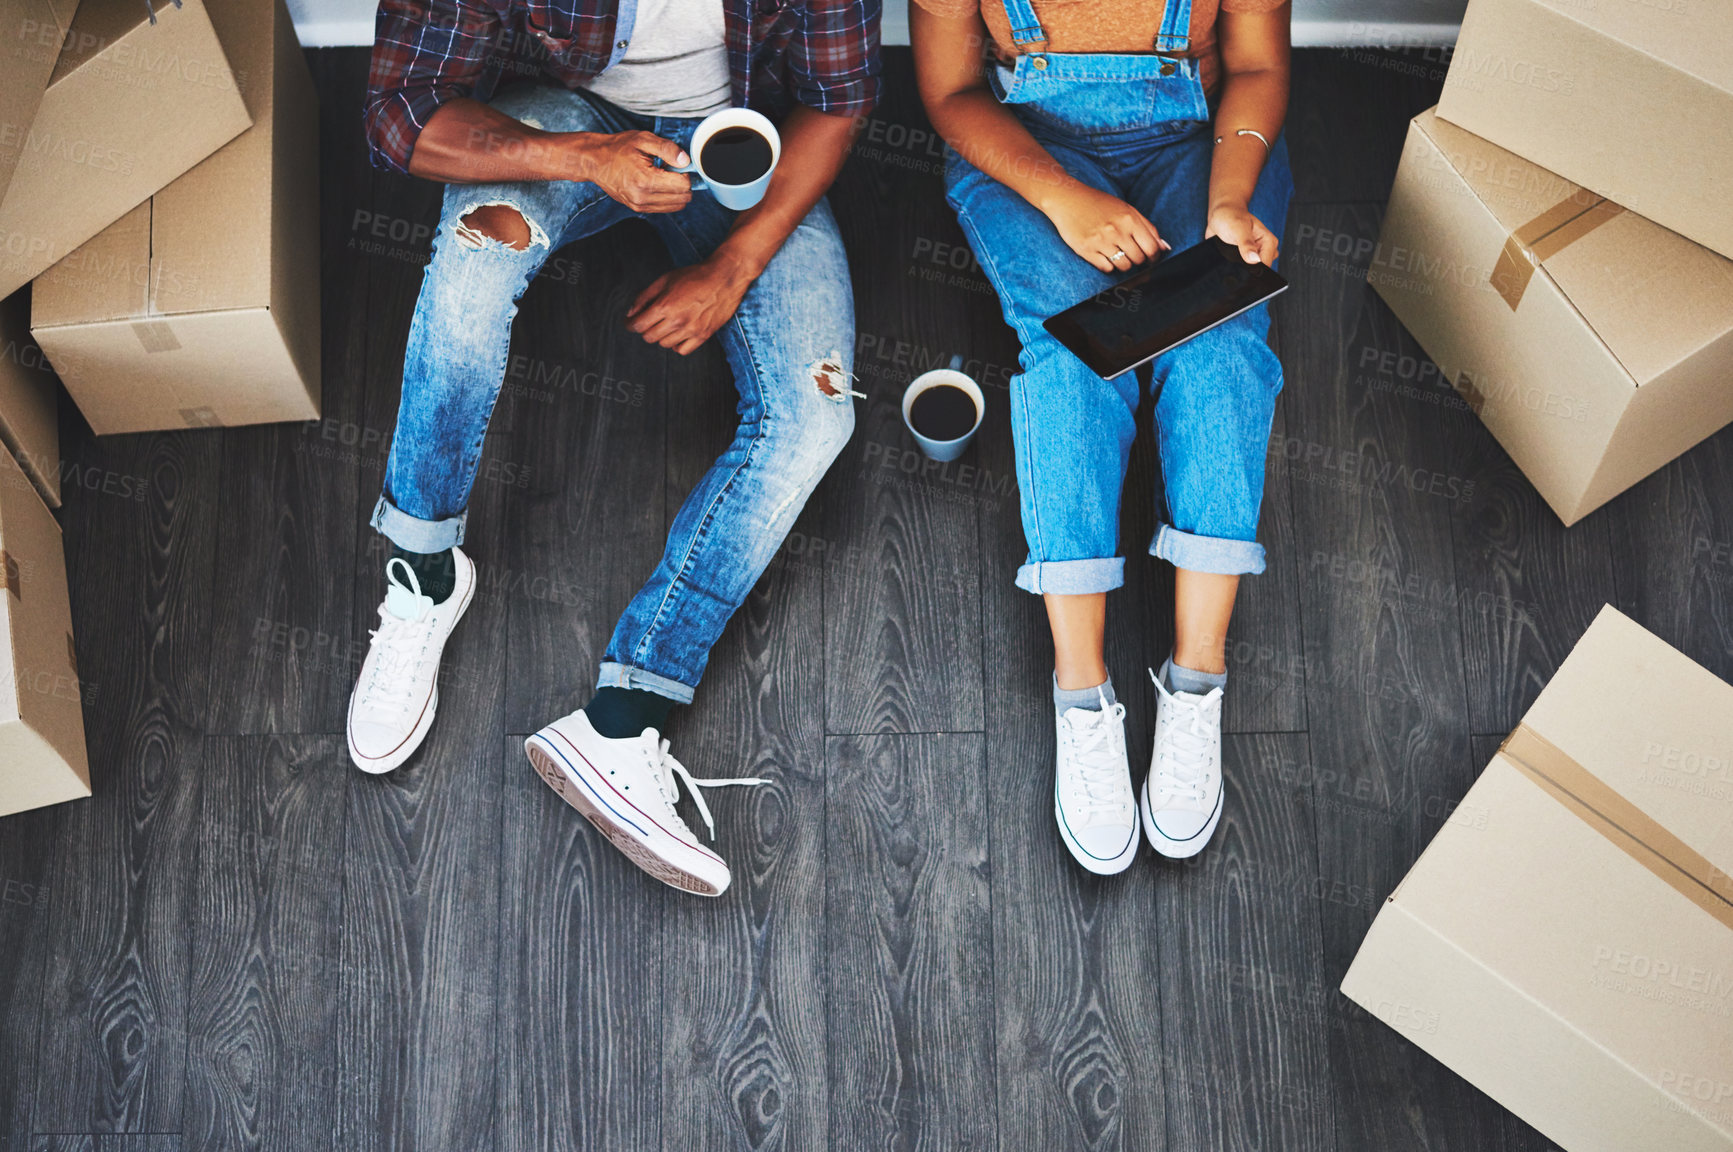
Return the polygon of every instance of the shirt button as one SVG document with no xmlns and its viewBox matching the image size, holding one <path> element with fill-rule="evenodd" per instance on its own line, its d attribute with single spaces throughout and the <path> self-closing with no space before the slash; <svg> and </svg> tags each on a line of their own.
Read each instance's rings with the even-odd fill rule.
<svg viewBox="0 0 1733 1152">
<path fill-rule="evenodd" d="M 628 45 L 629 41 L 622 39 L 616 43 L 616 48 L 621 49 L 625 49 Z"/>
<path fill-rule="evenodd" d="M 1045 58 L 1041 57 L 1037 57 L 1033 60 L 1032 65 L 1035 69 L 1042 70 L 1047 67 L 1047 62 Z"/>
</svg>

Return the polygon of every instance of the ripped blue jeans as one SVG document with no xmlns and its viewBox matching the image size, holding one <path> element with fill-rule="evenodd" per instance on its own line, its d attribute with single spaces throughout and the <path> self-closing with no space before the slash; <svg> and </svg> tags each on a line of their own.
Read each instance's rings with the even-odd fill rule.
<svg viewBox="0 0 1733 1152">
<path fill-rule="evenodd" d="M 784 243 L 718 335 L 739 395 L 738 426 L 732 443 L 696 485 L 675 516 L 661 561 L 625 610 L 606 649 L 598 684 L 640 688 L 688 703 L 726 623 L 765 570 L 811 493 L 851 434 L 855 417 L 848 396 L 854 336 L 852 293 L 845 253 L 829 207 L 821 200 Z M 450 186 L 410 329 L 397 425 L 372 525 L 403 549 L 432 553 L 461 543 L 485 433 L 502 386 L 518 299 L 554 250 L 635 214 L 591 183 L 555 181 Z M 638 117 L 591 95 L 551 87 L 521 86 L 502 93 L 492 107 L 552 132 L 649 130 L 686 147 L 699 120 Z M 645 214 L 678 266 L 694 265 L 716 250 L 736 217 L 702 190 L 677 213 Z M 530 241 L 521 251 L 468 227 L 462 219 L 479 206 L 512 206 L 529 223 Z"/>
</svg>

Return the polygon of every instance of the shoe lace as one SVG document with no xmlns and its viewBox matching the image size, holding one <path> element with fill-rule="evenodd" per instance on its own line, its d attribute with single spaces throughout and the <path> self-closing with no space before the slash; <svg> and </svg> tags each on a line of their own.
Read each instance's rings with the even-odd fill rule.
<svg viewBox="0 0 1733 1152">
<path fill-rule="evenodd" d="M 371 674 L 362 688 L 359 704 L 368 708 L 406 710 L 420 697 L 416 686 L 434 631 L 431 613 L 418 620 L 405 619 L 390 611 L 386 603 L 379 606 L 380 627 L 370 630 L 371 646 L 375 654 Z M 412 568 L 398 557 L 387 564 L 388 584 L 419 597 L 421 593 L 418 580 Z M 397 580 L 396 568 L 399 564 L 408 576 L 409 585 Z"/>
<path fill-rule="evenodd" d="M 1070 759 L 1075 771 L 1073 779 L 1082 791 L 1082 803 L 1078 805 L 1079 815 L 1088 816 L 1119 814 L 1125 809 L 1124 784 L 1125 764 L 1114 737 L 1119 732 L 1126 712 L 1123 704 L 1108 705 L 1102 692 L 1102 710 L 1093 713 L 1083 726 L 1070 725 L 1071 739 Z"/>
<path fill-rule="evenodd" d="M 683 782 L 707 828 L 711 840 L 715 839 L 714 820 L 700 789 L 733 786 L 756 786 L 768 783 L 764 778 L 696 779 L 683 764 L 670 754 L 670 741 L 662 738 L 654 728 L 645 730 L 641 737 L 641 746 L 668 817 L 685 827 L 676 810 L 679 782 Z"/>
<path fill-rule="evenodd" d="M 1164 717 L 1168 724 L 1168 741 L 1158 744 L 1155 769 L 1158 791 L 1200 804 L 1206 802 L 1210 754 L 1219 725 L 1220 695 L 1213 693 L 1200 699 L 1183 700 L 1166 690 L 1153 670 L 1150 674 L 1157 688 Z"/>
</svg>

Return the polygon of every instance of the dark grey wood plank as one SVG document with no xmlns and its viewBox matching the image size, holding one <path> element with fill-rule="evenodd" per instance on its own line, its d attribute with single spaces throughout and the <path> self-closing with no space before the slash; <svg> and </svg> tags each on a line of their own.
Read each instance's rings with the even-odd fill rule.
<svg viewBox="0 0 1733 1152">
<path fill-rule="evenodd" d="M 43 983 L 52 903 L 60 893 L 53 855 L 62 808 L 56 806 L 12 815 L 0 821 L 0 1152 L 22 1152 L 28 1146 L 34 1108 L 38 1031 L 44 1007 Z"/>
<path fill-rule="evenodd" d="M 994 1102 L 993 950 L 984 740 L 976 734 L 838 737 L 827 740 L 827 972 L 830 1032 L 830 1149 L 955 1149 L 991 1147 L 998 1139 Z"/>
<path fill-rule="evenodd" d="M 668 889 L 636 867 L 540 781 L 526 763 L 520 734 L 501 741 L 501 797 L 504 829 L 499 916 L 499 1017 L 495 1044 L 497 1136 L 489 1146 L 508 1152 L 575 1149 L 644 1152 L 660 1147 L 660 1067 L 664 1010 L 679 1008 L 662 997 L 666 963 L 683 964 L 683 954 L 663 955 L 659 930 Z"/>
<path fill-rule="evenodd" d="M 373 218 L 365 195 L 372 178 L 355 110 L 361 105 L 365 75 L 352 52 L 314 53 L 311 61 L 321 100 L 322 420 L 233 430 L 225 436 L 216 587 L 246 590 L 246 596 L 219 596 L 213 626 L 212 670 L 216 682 L 229 687 L 212 700 L 212 732 L 340 732 L 346 712 L 355 558 L 352 513 L 358 498 L 358 476 L 373 490 L 384 462 L 378 436 L 364 436 L 361 420 L 362 362 L 368 330 L 368 271 L 376 260 L 364 252 Z"/>
<path fill-rule="evenodd" d="M 94 439 L 74 413 L 62 420 L 63 455 L 84 467 L 140 480 L 143 500 L 119 500 L 77 487 L 68 490 L 63 514 L 75 633 L 87 706 L 85 715 L 94 797 L 64 807 L 55 852 L 58 899 L 52 906 L 43 1025 L 38 1046 L 35 1128 L 51 1132 L 178 1131 L 184 1080 L 187 975 L 201 736 L 208 705 L 208 666 L 220 430 Z"/>
<path fill-rule="evenodd" d="M 1733 428 L 1725 428 L 1593 514 L 1607 519 L 1614 560 L 1618 606 L 1635 620 L 1725 680 L 1733 680 L 1733 499 Z"/>
<path fill-rule="evenodd" d="M 189 1002 L 188 1084 L 183 1115 L 184 1146 L 203 1149 L 274 1149 L 302 1152 L 333 1146 L 337 996 L 340 985 L 342 887 L 332 881 L 341 872 L 345 799 L 352 771 L 341 736 L 230 738 L 207 740 L 199 825 L 198 877 Z"/>
<path fill-rule="evenodd" d="M 585 704 L 595 690 L 598 668 L 620 614 L 654 570 L 665 543 L 668 518 L 664 509 L 668 373 L 673 354 L 647 344 L 624 327 L 624 311 L 646 284 L 670 265 L 660 243 L 649 227 L 631 222 L 562 250 L 554 257 L 581 264 L 585 272 L 577 285 L 545 277 L 530 285 L 514 326 L 512 358 L 498 417 L 514 429 L 512 455 L 495 454 L 491 463 L 508 482 L 483 475 L 476 487 L 497 486 L 503 496 L 509 556 L 504 565 L 481 572 L 482 589 L 510 603 L 509 641 L 514 661 L 547 674 L 512 677 L 505 687 L 509 730 L 531 732 Z M 719 376 L 688 387 L 732 389 L 724 368 Z M 693 401 L 682 387 L 680 404 Z M 710 364 L 713 349 L 699 354 Z"/>
<path fill-rule="evenodd" d="M 29 1146 L 31 1152 L 179 1152 L 182 1146 L 179 1134 L 152 1133 L 127 1135 L 111 1134 L 45 1135 L 36 1136 Z"/>
<path fill-rule="evenodd" d="M 341 872 L 344 897 L 338 1024 L 336 1143 L 346 1150 L 494 1147 L 496 995 L 501 804 L 497 755 L 504 735 L 501 702 L 508 664 L 505 649 L 506 605 L 480 590 L 446 647 L 441 667 L 439 716 L 425 744 L 409 763 L 386 777 L 352 777 L 347 804 Z M 370 272 L 368 309 L 374 331 L 367 348 L 366 427 L 389 430 L 394 422 L 408 322 L 422 275 L 408 262 L 381 262 Z M 504 566 L 500 485 L 477 485 L 467 549 L 481 570 Z M 427 219 L 439 192 L 432 185 L 380 173 L 372 193 L 376 210 L 407 219 Z M 369 614 L 356 636 L 365 636 L 383 591 L 382 552 L 373 546 L 374 532 L 362 524 L 356 612 L 366 603 Z M 351 661 L 357 669 L 366 648 L 359 643 Z"/>
<path fill-rule="evenodd" d="M 887 345 L 915 350 L 886 374 L 858 372 L 857 427 L 827 480 L 823 537 L 858 561 L 832 566 L 826 576 L 826 664 L 827 730 L 834 733 L 979 730 L 981 725 L 981 629 L 976 518 L 983 507 L 1017 500 L 1011 473 L 989 474 L 979 466 L 978 445 L 947 466 L 927 465 L 900 420 L 903 387 L 925 368 L 945 366 L 991 291 L 942 196 L 941 165 L 929 155 L 930 143 L 911 147 L 912 132 L 934 140 L 916 97 L 907 53 L 887 55 L 887 97 L 870 119 L 831 199 L 849 254 L 855 290 L 858 358 Z"/>
<path fill-rule="evenodd" d="M 1296 184 L 1296 203 L 1358 201 L 1383 204 L 1391 190 L 1409 119 L 1437 102 L 1448 66 L 1449 48 L 1387 50 L 1375 41 L 1345 49 L 1296 50 L 1293 54 L 1290 102 L 1286 126 Z M 1371 38 L 1391 33 L 1392 26 L 1371 24 L 1363 26 Z M 1459 19 L 1459 12 L 1438 16 L 1439 21 Z"/>
<path fill-rule="evenodd" d="M 1433 487 L 1433 474 L 1454 475 L 1447 443 L 1389 393 L 1345 387 L 1355 349 L 1369 345 L 1418 352 L 1354 267 L 1317 257 L 1302 244 L 1285 265 L 1292 285 L 1281 343 L 1289 381 L 1287 439 L 1272 444 L 1296 462 L 1292 479 L 1296 532 L 1311 552 L 1301 570 L 1310 752 L 1305 774 L 1314 794 L 1322 887 L 1348 898 L 1321 901 L 1326 981 L 1338 984 L 1383 898 L 1407 870 L 1438 826 L 1418 798 L 1438 794 L 1461 796 L 1471 778 L 1460 617 L 1403 595 L 1411 580 L 1450 586 L 1455 580 L 1450 530 L 1451 506 L 1464 481 Z M 1338 1149 L 1478 1147 L 1495 1138 L 1499 1112 L 1460 1081 L 1367 1013 L 1348 1013 L 1329 1038 Z M 1380 213 L 1365 206 L 1298 205 L 1289 234 L 1377 237 Z M 1422 469 L 1426 483 L 1409 482 Z"/>
<path fill-rule="evenodd" d="M 1389 358 L 1375 347 L 1356 358 L 1368 364 L 1354 379 L 1369 386 L 1406 385 L 1407 399 L 1433 409 L 1452 449 L 1452 468 L 1475 482 L 1473 497 L 1455 504 L 1452 526 L 1457 578 L 1454 584 L 1421 588 L 1416 593 L 1444 609 L 1454 602 L 1462 627 L 1471 732 L 1509 732 L 1517 723 L 1602 606 L 1615 599 L 1609 515 L 1594 514 L 1566 529 L 1499 445 L 1425 359 Z M 1401 368 L 1415 363 L 1414 380 L 1402 380 Z"/>
<path fill-rule="evenodd" d="M 825 1146 L 828 1126 L 827 1037 L 824 988 L 825 865 L 823 598 L 826 568 L 837 561 L 823 546 L 821 497 L 812 499 L 784 546 L 719 641 L 691 708 L 677 710 L 671 729 L 674 751 L 698 776 L 760 776 L 770 782 L 760 788 L 727 790 L 707 797 L 718 824 L 716 847 L 732 866 L 733 885 L 718 901 L 669 894 L 661 953 L 686 958 L 665 970 L 662 995 L 668 1005 L 661 1057 L 663 1152 L 700 1148 L 805 1149 Z M 736 395 L 719 355 L 705 354 L 672 365 L 670 389 L 684 400 L 669 407 L 667 500 L 670 516 L 732 436 Z"/>
<path fill-rule="evenodd" d="M 1311 805 L 1291 769 L 1307 755 L 1304 734 L 1229 737 L 1224 744 L 1225 809 L 1218 831 L 1203 854 L 1181 863 L 1155 862 L 1161 873 L 1151 933 L 1162 953 L 1160 992 L 1165 1040 L 1159 1059 L 1167 1082 L 1168 1148 L 1337 1148 L 1329 1077 L 1327 991 L 1320 979 L 1323 966 L 1319 892 L 1315 830 Z"/>
</svg>

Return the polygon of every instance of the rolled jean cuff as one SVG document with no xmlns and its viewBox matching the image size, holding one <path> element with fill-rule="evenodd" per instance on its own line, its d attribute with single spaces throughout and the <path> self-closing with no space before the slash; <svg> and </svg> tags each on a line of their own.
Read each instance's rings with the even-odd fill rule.
<svg viewBox="0 0 1733 1152">
<path fill-rule="evenodd" d="M 383 534 L 400 548 L 410 552 L 426 554 L 441 552 L 463 543 L 466 524 L 466 512 L 448 519 L 437 521 L 424 520 L 404 513 L 393 505 L 382 495 L 376 505 L 370 522 L 371 526 Z"/>
<path fill-rule="evenodd" d="M 674 680 L 631 666 L 614 662 L 601 663 L 597 687 L 616 687 L 647 691 L 667 698 L 681 704 L 690 704 L 694 696 L 694 688 Z"/>
<path fill-rule="evenodd" d="M 1019 568 L 1016 579 L 1017 586 L 1034 594 L 1084 595 L 1107 592 L 1124 584 L 1124 557 L 1107 557 L 1058 561 L 1036 561 L 1026 563 Z"/>
<path fill-rule="evenodd" d="M 1177 568 L 1193 571 L 1226 575 L 1260 574 L 1265 570 L 1265 548 L 1257 542 L 1199 535 L 1185 532 L 1162 523 L 1149 549 L 1150 554 L 1170 562 Z"/>
</svg>

